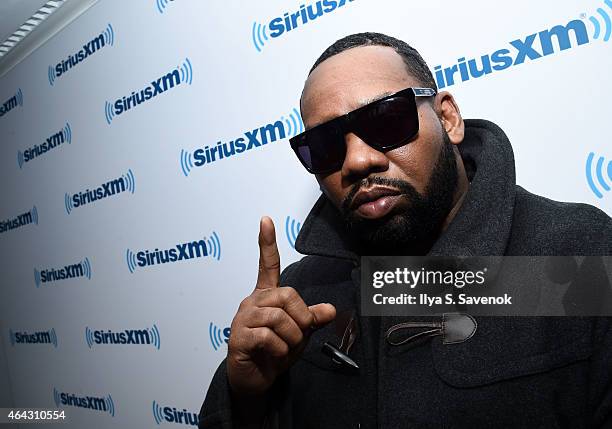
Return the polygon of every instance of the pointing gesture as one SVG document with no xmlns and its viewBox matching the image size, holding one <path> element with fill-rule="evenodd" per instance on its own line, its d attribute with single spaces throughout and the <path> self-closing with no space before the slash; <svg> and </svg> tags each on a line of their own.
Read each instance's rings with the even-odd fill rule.
<svg viewBox="0 0 612 429">
<path fill-rule="evenodd" d="M 277 246 L 274 225 L 270 217 L 263 217 L 260 222 L 259 241 L 259 262 L 256 286 L 252 293 L 242 301 L 232 322 L 228 347 L 227 370 L 230 387 L 235 395 L 242 396 L 262 395 L 270 388 L 276 378 L 296 361 L 305 347 L 312 330 L 324 326 L 335 318 L 336 312 L 334 306 L 326 303 L 307 306 L 296 290 L 290 287 L 280 287 L 280 257 Z"/>
<path fill-rule="evenodd" d="M 259 255 L 259 269 L 256 289 L 262 289 L 275 288 L 279 286 L 280 276 L 280 257 L 276 241 L 274 224 L 269 217 L 263 217 L 260 222 L 259 243 L 260 254 Z"/>
</svg>

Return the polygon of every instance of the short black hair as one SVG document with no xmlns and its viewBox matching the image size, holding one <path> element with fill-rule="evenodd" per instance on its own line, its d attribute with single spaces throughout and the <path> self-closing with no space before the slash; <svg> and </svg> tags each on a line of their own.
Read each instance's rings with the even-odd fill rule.
<svg viewBox="0 0 612 429">
<path fill-rule="evenodd" d="M 410 75 L 418 79 L 421 85 L 438 90 L 436 83 L 430 70 L 418 51 L 405 42 L 390 36 L 380 33 L 368 32 L 349 35 L 338 40 L 326 49 L 316 61 L 310 70 L 309 75 L 320 63 L 329 58 L 344 51 L 355 47 L 372 45 L 387 46 L 393 48 L 402 58 Z"/>
</svg>

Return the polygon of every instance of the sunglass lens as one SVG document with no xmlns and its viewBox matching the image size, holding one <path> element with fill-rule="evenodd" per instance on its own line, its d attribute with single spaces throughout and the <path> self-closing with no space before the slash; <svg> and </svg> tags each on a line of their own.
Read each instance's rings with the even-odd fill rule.
<svg viewBox="0 0 612 429">
<path fill-rule="evenodd" d="M 304 164 L 314 174 L 332 171 L 341 167 L 346 151 L 344 139 L 340 131 L 334 127 L 317 127 L 309 130 L 296 149 L 297 154 Z"/>
<path fill-rule="evenodd" d="M 379 103 L 375 103 L 360 113 L 356 125 L 356 134 L 370 145 L 379 149 L 389 149 L 405 143 L 417 135 L 419 126 L 418 116 L 414 99 L 401 97 L 386 100 Z"/>
</svg>

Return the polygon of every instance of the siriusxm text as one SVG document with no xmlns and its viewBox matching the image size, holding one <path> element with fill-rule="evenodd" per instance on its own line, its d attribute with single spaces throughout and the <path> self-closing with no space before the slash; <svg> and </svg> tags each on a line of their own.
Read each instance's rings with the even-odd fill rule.
<svg viewBox="0 0 612 429">
<path fill-rule="evenodd" d="M 4 116 L 8 112 L 16 107 L 17 107 L 18 103 L 17 97 L 18 96 L 14 95 L 12 97 L 7 100 L 1 105 L 0 106 L 0 117 Z"/>
<path fill-rule="evenodd" d="M 147 250 L 140 251 L 136 253 L 137 265 L 141 267 L 151 266 L 154 265 L 193 259 L 208 256 L 207 243 L 203 238 L 202 240 L 182 243 L 178 244 L 171 248 L 163 250 L 156 249 L 151 251 Z"/>
<path fill-rule="evenodd" d="M 106 400 L 102 397 L 86 396 L 83 397 L 63 392 L 59 394 L 60 399 L 60 403 L 63 405 L 84 408 L 101 411 L 108 412 Z"/>
<path fill-rule="evenodd" d="M 93 335 L 93 340 L 95 344 L 136 345 L 151 344 L 151 338 L 148 329 L 133 330 L 135 329 L 127 330 L 113 332 L 110 330 L 105 331 L 101 330 L 96 330 L 92 331 Z"/>
<path fill-rule="evenodd" d="M 23 153 L 23 161 L 28 162 L 39 156 L 40 156 L 66 142 L 67 141 L 64 129 L 63 129 L 58 132 L 46 138 L 47 139 L 40 144 L 35 144 L 32 148 L 26 149 Z"/>
<path fill-rule="evenodd" d="M 78 207 L 95 202 L 95 201 L 109 197 L 126 191 L 127 188 L 124 177 L 119 177 L 119 178 L 109 181 L 94 189 L 87 189 L 81 192 L 73 194 L 71 197 L 72 203 L 75 208 Z"/>
<path fill-rule="evenodd" d="M 0 222 L 0 233 L 3 233 L 7 231 L 11 230 L 33 223 L 32 211 L 27 212 L 23 213 L 12 219 L 5 220 Z"/>
<path fill-rule="evenodd" d="M 345 5 L 348 2 L 345 0 L 319 0 L 312 4 L 306 5 L 301 5 L 299 10 L 293 13 L 285 12 L 283 16 L 274 18 L 269 23 L 269 27 L 271 31 L 270 36 L 275 38 L 300 26 L 308 23 Z M 348 0 L 349 3 L 355 0 Z"/>
<path fill-rule="evenodd" d="M 182 410 L 178 410 L 174 407 L 167 406 L 162 408 L 163 417 L 166 422 L 180 424 L 186 424 L 196 426 L 198 425 L 198 413 L 190 412 L 185 409 Z"/>
<path fill-rule="evenodd" d="M 42 283 L 50 282 L 67 279 L 81 277 L 85 276 L 84 269 L 82 263 L 67 265 L 62 268 L 56 269 L 46 269 L 40 271 L 40 279 Z"/>
<path fill-rule="evenodd" d="M 131 94 L 117 99 L 113 104 L 115 114 L 119 115 L 131 109 L 136 106 L 149 100 L 181 84 L 179 70 L 176 69 L 158 78 L 142 89 L 136 91 L 132 91 Z"/>
<path fill-rule="evenodd" d="M 284 139 L 286 136 L 285 126 L 281 120 L 277 121 L 244 133 L 244 135 L 228 142 L 223 142 L 219 141 L 215 146 L 200 148 L 194 151 L 194 166 L 200 166 L 239 154 L 252 149 L 266 145 L 269 142 L 274 142 L 279 139 Z"/>
<path fill-rule="evenodd" d="M 53 344 L 50 331 L 40 331 L 32 333 L 22 332 L 16 332 L 13 334 L 14 342 L 20 344 Z"/>
<path fill-rule="evenodd" d="M 55 77 L 59 77 L 63 74 L 70 70 L 101 49 L 106 45 L 104 34 L 100 33 L 98 36 L 83 45 L 82 48 L 75 53 L 70 55 L 65 59 L 57 63 L 55 67 L 54 66 Z"/>
<path fill-rule="evenodd" d="M 477 78 L 524 63 L 528 60 L 535 60 L 556 53 L 553 38 L 561 51 L 573 48 L 570 32 L 574 35 L 577 47 L 590 42 L 585 23 L 579 20 L 572 20 L 564 26 L 560 25 L 527 36 L 523 39 L 517 39 L 509 42 L 510 47 L 497 50 L 490 54 L 481 55 L 480 59 L 473 58 L 466 61 L 466 57 L 459 58 L 457 64 L 443 68 L 441 65 L 434 67 L 434 71 L 437 84 L 440 89 L 454 85 L 460 77 L 462 83 L 473 78 Z M 540 45 L 535 44 L 537 40 Z"/>
</svg>

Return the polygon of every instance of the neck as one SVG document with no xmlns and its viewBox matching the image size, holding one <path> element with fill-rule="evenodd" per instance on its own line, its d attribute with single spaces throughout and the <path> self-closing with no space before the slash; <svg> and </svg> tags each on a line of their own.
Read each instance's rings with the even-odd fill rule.
<svg viewBox="0 0 612 429">
<path fill-rule="evenodd" d="M 453 198 L 453 205 L 442 225 L 441 233 L 445 231 L 452 221 L 460 209 L 469 188 L 469 183 L 463 162 L 459 154 L 456 153 L 458 182 Z"/>
</svg>

